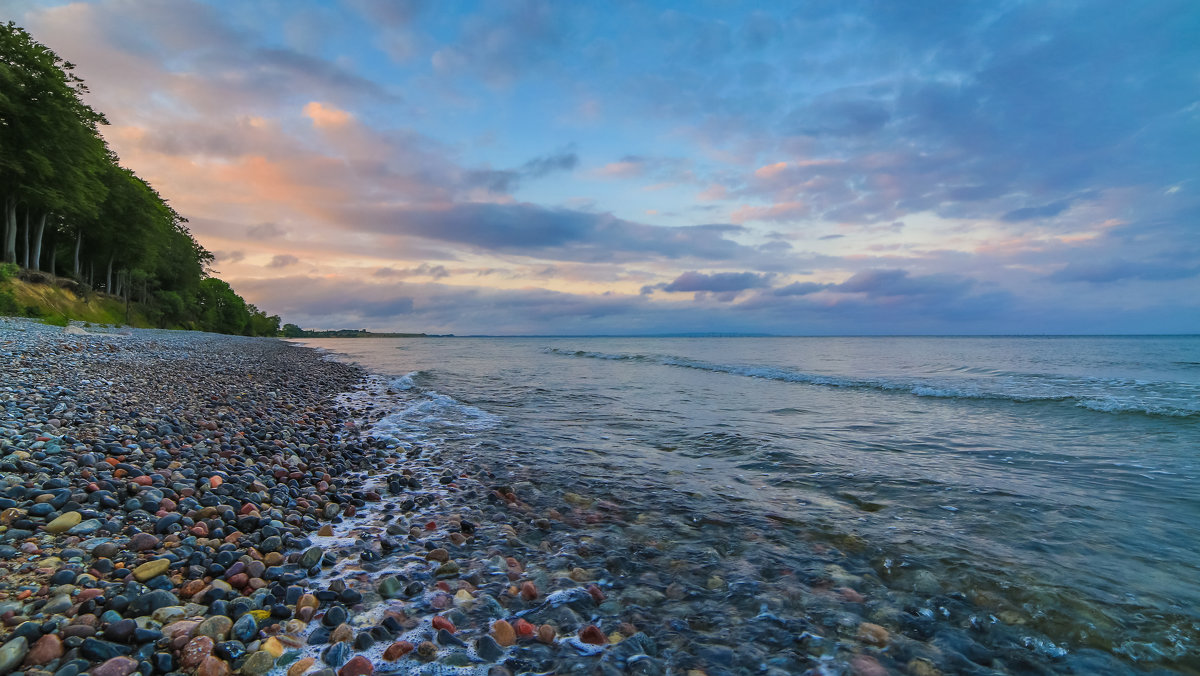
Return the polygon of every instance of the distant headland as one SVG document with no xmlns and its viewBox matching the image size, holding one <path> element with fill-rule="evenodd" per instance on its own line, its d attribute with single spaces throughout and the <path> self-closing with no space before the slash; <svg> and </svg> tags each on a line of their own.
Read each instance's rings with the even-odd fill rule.
<svg viewBox="0 0 1200 676">
<path fill-rule="evenodd" d="M 285 324 L 281 329 L 279 335 L 286 338 L 413 338 L 436 337 L 454 337 L 454 334 L 399 333 L 389 332 L 371 332 L 364 329 L 352 329 L 318 330 L 303 329 L 294 324 Z"/>
</svg>

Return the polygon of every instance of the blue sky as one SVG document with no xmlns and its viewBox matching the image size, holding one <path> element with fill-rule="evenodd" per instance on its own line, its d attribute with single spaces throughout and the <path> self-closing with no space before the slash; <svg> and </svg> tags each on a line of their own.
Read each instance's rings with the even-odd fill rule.
<svg viewBox="0 0 1200 676">
<path fill-rule="evenodd" d="M 610 334 L 718 331 L 790 334 L 1200 332 L 1200 7 L 1191 2 L 966 2 L 644 3 L 488 2 L 100 0 L 81 3 L 9 2 L 5 13 L 77 66 L 92 89 L 91 102 L 111 119 L 104 133 L 125 163 L 160 188 L 217 258 L 216 271 L 252 302 L 303 326 L 463 333 Z"/>
</svg>

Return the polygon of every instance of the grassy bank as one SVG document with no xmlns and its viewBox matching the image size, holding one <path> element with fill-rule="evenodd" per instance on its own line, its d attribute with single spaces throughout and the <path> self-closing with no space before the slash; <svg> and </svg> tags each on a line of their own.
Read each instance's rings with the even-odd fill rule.
<svg viewBox="0 0 1200 676">
<path fill-rule="evenodd" d="M 125 301 L 107 294 L 91 291 L 69 279 L 46 276 L 46 282 L 33 282 L 14 277 L 0 282 L 0 314 L 35 317 L 52 324 L 65 325 L 69 319 L 96 324 L 123 325 L 145 328 L 154 328 L 136 303 L 130 305 L 127 318 Z"/>
</svg>

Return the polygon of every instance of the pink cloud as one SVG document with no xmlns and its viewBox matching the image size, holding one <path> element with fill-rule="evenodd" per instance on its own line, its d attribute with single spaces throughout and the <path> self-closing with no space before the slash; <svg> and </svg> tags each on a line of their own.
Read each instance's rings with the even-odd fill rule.
<svg viewBox="0 0 1200 676">
<path fill-rule="evenodd" d="M 730 220 L 735 223 L 743 223 L 747 221 L 761 221 L 784 222 L 799 220 L 810 215 L 811 210 L 807 204 L 793 201 L 775 204 L 763 207 L 744 205 L 736 210 L 731 215 Z"/>
<path fill-rule="evenodd" d="M 353 116 L 348 112 L 322 102 L 312 101 L 305 105 L 303 109 L 304 115 L 311 119 L 314 126 L 318 128 L 342 127 L 352 120 Z"/>
</svg>

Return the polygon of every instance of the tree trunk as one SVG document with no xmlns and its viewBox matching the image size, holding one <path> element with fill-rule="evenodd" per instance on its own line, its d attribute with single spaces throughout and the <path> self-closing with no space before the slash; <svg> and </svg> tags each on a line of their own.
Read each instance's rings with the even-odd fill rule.
<svg viewBox="0 0 1200 676">
<path fill-rule="evenodd" d="M 30 217 L 28 207 L 25 212 L 24 225 L 24 243 L 23 256 L 24 262 L 23 267 L 27 269 L 30 267 Z"/>
<path fill-rule="evenodd" d="M 17 223 L 16 216 L 17 202 L 15 198 L 9 198 L 6 203 L 6 234 L 4 250 L 4 262 L 15 263 L 16 258 Z"/>
<path fill-rule="evenodd" d="M 32 254 L 32 266 L 34 269 L 41 270 L 41 257 L 42 245 L 47 214 L 42 212 L 38 222 L 34 237 L 34 242 Z M 53 274 L 53 267 L 50 272 Z"/>
<path fill-rule="evenodd" d="M 80 229 L 77 234 L 77 239 L 74 252 L 74 275 L 77 279 L 81 279 L 81 275 L 80 254 L 83 235 L 82 229 Z"/>
<path fill-rule="evenodd" d="M 110 257 L 107 266 L 105 292 L 111 294 L 112 292 L 112 267 L 115 255 L 110 255 Z"/>
</svg>

